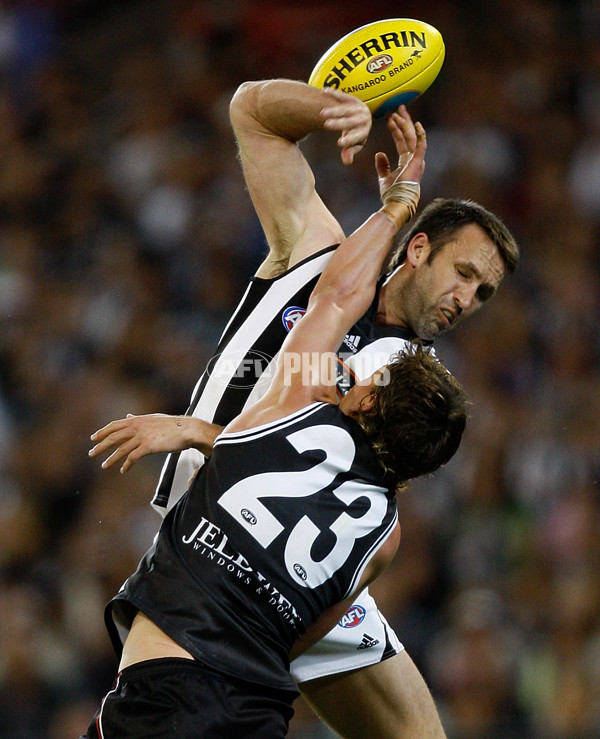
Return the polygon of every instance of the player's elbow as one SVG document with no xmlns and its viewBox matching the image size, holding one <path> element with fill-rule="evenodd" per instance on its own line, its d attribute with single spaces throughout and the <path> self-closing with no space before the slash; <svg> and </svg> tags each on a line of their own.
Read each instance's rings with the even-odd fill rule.
<svg viewBox="0 0 600 739">
<path fill-rule="evenodd" d="M 229 109 L 230 119 L 234 128 L 250 116 L 255 117 L 258 106 L 258 99 L 260 88 L 264 83 L 260 81 L 246 81 L 239 86 L 231 99 Z"/>
</svg>

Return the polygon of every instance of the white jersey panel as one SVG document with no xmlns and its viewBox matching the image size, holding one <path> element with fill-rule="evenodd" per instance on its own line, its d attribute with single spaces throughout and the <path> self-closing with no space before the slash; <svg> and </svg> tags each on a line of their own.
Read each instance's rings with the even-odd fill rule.
<svg viewBox="0 0 600 739">
<path fill-rule="evenodd" d="M 354 598 L 353 603 L 339 623 L 323 638 L 291 663 L 291 675 L 298 684 L 326 676 L 369 666 L 381 662 L 386 651 L 388 656 L 399 653 L 404 648 L 377 607 L 370 593 L 367 588 Z"/>
<path fill-rule="evenodd" d="M 319 254 L 272 281 L 267 291 L 230 339 L 211 367 L 210 373 L 205 372 L 196 385 L 192 400 L 205 382 L 204 387 L 197 403 L 191 412 L 192 416 L 209 422 L 213 421 L 216 410 L 226 391 L 236 392 L 233 382 L 237 366 L 235 360 L 244 357 L 258 341 L 271 320 L 289 304 L 290 298 L 303 286 L 320 274 L 331 257 L 333 250 Z M 180 453 L 170 487 L 170 493 L 167 507 L 156 505 L 156 496 L 152 505 L 163 517 L 187 490 L 190 479 L 205 460 L 205 456 L 193 448 Z M 265 395 L 272 374 L 265 372 L 258 380 L 245 405 Z M 244 302 L 251 288 L 252 282 L 248 287 L 236 311 L 223 332 L 222 339 L 244 306 Z M 162 469 L 157 489 L 160 490 L 169 467 L 170 454 Z"/>
</svg>

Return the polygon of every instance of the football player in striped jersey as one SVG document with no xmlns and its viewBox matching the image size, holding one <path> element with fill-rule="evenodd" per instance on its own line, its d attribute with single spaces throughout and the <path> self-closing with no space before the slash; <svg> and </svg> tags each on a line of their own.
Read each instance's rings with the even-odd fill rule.
<svg viewBox="0 0 600 739">
<path fill-rule="evenodd" d="M 288 322 L 302 315 L 314 284 L 344 233 L 316 192 L 314 176 L 297 142 L 312 131 L 322 128 L 337 132 L 342 161 L 349 165 L 365 143 L 372 119 L 361 102 L 338 91 L 318 90 L 298 82 L 275 80 L 243 84 L 232 100 L 231 115 L 248 189 L 265 232 L 270 250 L 225 331 L 214 358 L 195 389 L 188 415 L 179 417 L 156 415 L 128 418 L 113 422 L 95 434 L 93 455 L 113 452 L 103 465 L 121 464 L 123 472 L 147 452 L 171 452 L 162 474 L 155 502 L 167 509 L 184 492 L 192 472 L 199 467 L 222 426 L 265 391 L 276 354 L 289 328 Z M 399 243 L 395 268 L 380 281 L 372 307 L 347 334 L 339 387 L 343 393 L 355 378 L 365 378 L 383 352 L 388 356 L 416 337 L 429 341 L 454 327 L 492 296 L 506 273 L 514 271 L 518 261 L 518 246 L 498 218 L 473 202 L 447 200 L 430 203 Z M 357 602 L 365 611 L 364 631 L 372 637 L 365 649 L 362 631 L 350 640 L 351 630 L 335 626 L 325 638 L 292 663 L 292 672 L 309 703 L 343 736 L 444 736 L 432 699 L 418 671 L 366 591 Z M 382 194 L 392 185 L 395 175 L 382 155 L 378 155 L 378 175 Z M 400 152 L 400 165 L 406 164 L 406 152 Z"/>
</svg>

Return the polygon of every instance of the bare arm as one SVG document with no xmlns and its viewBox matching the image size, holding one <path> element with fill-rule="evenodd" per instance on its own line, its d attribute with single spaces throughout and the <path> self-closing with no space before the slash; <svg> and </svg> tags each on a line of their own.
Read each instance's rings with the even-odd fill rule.
<svg viewBox="0 0 600 739">
<path fill-rule="evenodd" d="M 338 222 L 326 207 L 316 191 L 313 173 L 298 145 L 299 141 L 313 131 L 325 129 L 340 133 L 338 142 L 343 163 L 351 164 L 355 155 L 364 145 L 370 130 L 372 118 L 367 106 L 356 98 L 336 90 L 321 90 L 303 83 L 289 80 L 245 82 L 236 92 L 230 104 L 230 115 L 238 145 L 239 155 L 249 192 L 268 241 L 270 252 L 257 274 L 267 278 L 282 272 L 316 251 L 342 240 L 344 235 Z"/>
<path fill-rule="evenodd" d="M 407 222 L 416 208 L 417 190 L 409 204 L 394 200 L 388 202 L 342 243 L 332 256 L 312 293 L 305 316 L 296 325 L 283 344 L 277 371 L 269 389 L 263 398 L 233 421 L 229 430 L 240 430 L 273 420 L 317 400 L 334 401 L 334 388 L 324 373 L 311 376 L 311 381 L 307 382 L 303 363 L 298 363 L 292 373 L 288 357 L 308 358 L 318 355 L 328 355 L 332 358 L 347 331 L 371 304 L 380 270 L 399 228 Z M 402 161 L 399 172 L 390 173 L 388 158 L 380 152 L 376 158 L 377 175 L 386 183 L 396 180 L 405 184 L 419 182 L 423 173 L 426 144 L 425 131 L 420 124 L 414 125 L 405 108 L 400 108 L 400 114 L 392 114 L 387 123 L 401 160 L 411 159 L 406 167 Z M 318 364 L 331 373 L 330 367 Z"/>
<path fill-rule="evenodd" d="M 392 201 L 373 216 L 350 237 L 331 259 L 311 298 L 308 312 L 301 322 L 302 330 L 295 328 L 283 350 L 298 352 L 334 351 L 339 345 L 348 327 L 363 314 L 371 301 L 381 263 L 392 243 L 397 230 L 409 217 L 409 208 L 403 203 Z M 134 416 L 130 414 L 125 418 L 113 421 L 94 433 L 90 438 L 96 445 L 88 452 L 91 457 L 109 453 L 102 466 L 106 468 L 123 461 L 120 472 L 125 472 L 142 457 L 149 454 L 181 451 L 190 448 L 195 448 L 210 457 L 214 440 L 223 428 L 190 416 L 172 416 L 161 414 Z M 404 180 L 421 179 L 425 146 L 424 132 L 418 127 L 419 135 L 412 129 L 412 123 L 408 116 L 403 123 L 393 118 L 388 122 L 399 156 L 399 167 L 392 172 L 387 156 L 381 152 L 377 154 L 376 165 L 381 191 L 385 190 L 401 175 Z M 318 398 L 318 387 L 307 389 Z M 315 320 L 320 324 L 320 329 L 312 327 Z M 272 394 L 266 405 L 271 406 L 273 398 Z M 408 166 L 409 153 L 414 155 Z M 310 396 L 300 402 L 310 402 Z M 283 381 L 280 376 L 279 393 Z"/>
<path fill-rule="evenodd" d="M 113 421 L 91 435 L 91 440 L 96 444 L 89 452 L 90 458 L 109 453 L 102 465 L 104 469 L 123 461 L 120 471 L 124 473 L 146 454 L 176 452 L 195 447 L 207 457 L 211 455 L 214 440 L 222 430 L 222 427 L 191 416 L 173 416 L 162 414 L 150 414 L 138 416 L 128 414 L 126 418 Z"/>
</svg>

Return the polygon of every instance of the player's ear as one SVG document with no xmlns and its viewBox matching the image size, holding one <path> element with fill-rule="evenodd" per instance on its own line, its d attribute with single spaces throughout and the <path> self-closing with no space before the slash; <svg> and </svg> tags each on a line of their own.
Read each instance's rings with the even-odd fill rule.
<svg viewBox="0 0 600 739">
<path fill-rule="evenodd" d="M 376 392 L 372 392 L 362 398 L 359 405 L 360 409 L 363 414 L 369 414 L 375 409 L 376 405 Z"/>
<path fill-rule="evenodd" d="M 408 244 L 406 254 L 406 263 L 410 266 L 415 268 L 426 262 L 431 250 L 431 245 L 428 236 L 423 232 L 419 232 L 412 237 Z"/>
</svg>

